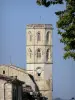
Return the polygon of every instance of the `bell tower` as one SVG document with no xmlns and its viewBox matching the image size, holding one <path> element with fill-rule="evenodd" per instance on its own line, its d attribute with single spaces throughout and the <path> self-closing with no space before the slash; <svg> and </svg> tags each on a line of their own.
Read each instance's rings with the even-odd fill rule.
<svg viewBox="0 0 75 100">
<path fill-rule="evenodd" d="M 26 28 L 26 68 L 27 72 L 33 75 L 36 82 L 38 86 L 41 93 L 49 99 L 47 100 L 52 100 L 52 25 L 50 24 L 28 24 Z"/>
</svg>

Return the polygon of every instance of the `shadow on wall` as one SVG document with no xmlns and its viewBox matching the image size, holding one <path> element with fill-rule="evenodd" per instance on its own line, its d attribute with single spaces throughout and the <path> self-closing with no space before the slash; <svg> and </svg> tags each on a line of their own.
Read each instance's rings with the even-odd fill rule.
<svg viewBox="0 0 75 100">
<path fill-rule="evenodd" d="M 35 81 L 33 76 L 30 74 L 28 74 L 31 79 L 35 85 L 35 91 L 40 93 L 39 88 Z"/>
<path fill-rule="evenodd" d="M 69 99 L 66 99 L 57 98 L 53 99 L 54 100 L 68 100 Z M 75 100 L 75 98 L 73 97 L 70 99 L 69 100 L 71 100 Z"/>
</svg>

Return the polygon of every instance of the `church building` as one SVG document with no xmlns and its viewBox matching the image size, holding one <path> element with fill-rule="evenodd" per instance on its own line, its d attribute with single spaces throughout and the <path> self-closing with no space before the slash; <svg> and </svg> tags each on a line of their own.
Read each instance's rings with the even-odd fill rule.
<svg viewBox="0 0 75 100">
<path fill-rule="evenodd" d="M 49 99 L 47 100 L 52 100 L 52 63 L 53 65 L 52 56 L 52 29 L 53 29 L 51 24 L 28 24 L 26 27 L 26 69 L 24 69 L 20 67 L 20 68 L 16 66 L 11 64 L 12 65 L 0 65 L 0 74 L 4 77 L 17 77 L 17 80 L 19 80 L 23 82 L 24 82 L 23 87 L 24 88 L 26 86 L 30 86 L 32 88 L 33 92 L 37 93 L 41 93 L 43 97 L 45 97 Z M 0 98 L 1 96 L 1 90 L 0 92 Z M 2 78 L 1 82 L 3 80 Z M 6 81 L 5 79 L 4 81 Z"/>
</svg>

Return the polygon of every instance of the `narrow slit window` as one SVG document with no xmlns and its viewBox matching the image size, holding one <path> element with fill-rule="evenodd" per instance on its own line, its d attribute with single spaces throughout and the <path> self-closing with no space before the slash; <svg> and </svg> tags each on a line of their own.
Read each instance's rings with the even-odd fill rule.
<svg viewBox="0 0 75 100">
<path fill-rule="evenodd" d="M 46 41 L 49 42 L 50 36 L 50 32 L 48 31 L 46 35 Z"/>
<path fill-rule="evenodd" d="M 37 35 L 37 41 L 40 41 L 41 39 L 40 32 L 38 32 Z"/>
<path fill-rule="evenodd" d="M 41 56 L 41 51 L 38 47 L 37 52 L 37 58 L 40 58 Z"/>
<path fill-rule="evenodd" d="M 3 74 L 5 74 L 5 70 L 3 70 Z"/>
<path fill-rule="evenodd" d="M 46 54 L 46 58 L 47 60 L 50 59 L 50 49 L 47 49 Z"/>
<path fill-rule="evenodd" d="M 29 47 L 29 55 L 31 59 L 32 56 L 32 51 Z"/>
</svg>

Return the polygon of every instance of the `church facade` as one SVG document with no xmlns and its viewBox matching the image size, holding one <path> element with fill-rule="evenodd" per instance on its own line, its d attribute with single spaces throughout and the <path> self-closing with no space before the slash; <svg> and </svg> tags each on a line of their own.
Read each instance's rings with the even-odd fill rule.
<svg viewBox="0 0 75 100">
<path fill-rule="evenodd" d="M 27 85 L 31 86 L 34 92 L 35 91 L 37 94 L 39 90 L 40 93 L 42 93 L 43 98 L 44 96 L 48 98 L 48 100 L 52 100 L 52 62 L 53 64 L 52 57 L 52 25 L 50 24 L 30 24 L 26 26 L 26 69 L 23 69 L 11 64 L 12 65 L 0 65 L 0 74 L 4 76 L 4 77 L 8 77 L 12 76 L 14 77 L 16 76 L 18 80 L 22 81 L 24 82 L 23 87 L 25 87 Z"/>
<path fill-rule="evenodd" d="M 34 78 L 38 86 L 40 91 L 44 96 L 48 97 L 48 100 L 52 100 L 52 62 L 53 64 L 52 57 L 52 25 L 50 24 L 29 24 L 28 26 L 27 24 L 26 31 L 26 63 L 27 63 L 26 67 L 27 72 L 34 76 Z"/>
</svg>

